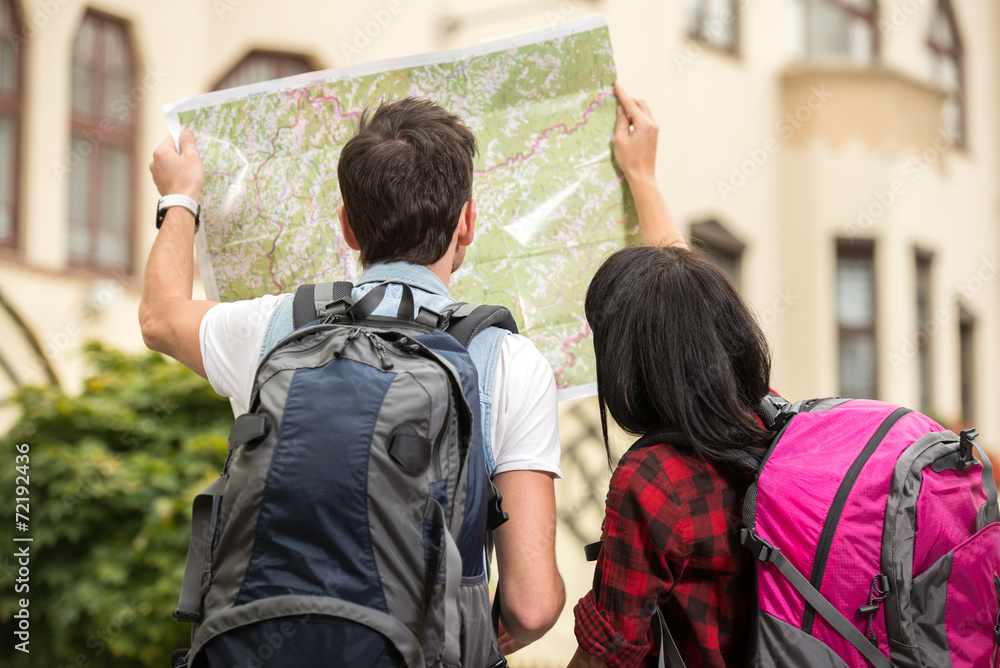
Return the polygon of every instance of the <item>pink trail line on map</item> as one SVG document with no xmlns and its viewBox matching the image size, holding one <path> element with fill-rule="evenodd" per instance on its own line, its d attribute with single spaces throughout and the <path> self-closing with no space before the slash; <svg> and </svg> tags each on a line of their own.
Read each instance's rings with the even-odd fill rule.
<svg viewBox="0 0 1000 668">
<path fill-rule="evenodd" d="M 557 378 L 569 367 L 573 365 L 575 361 L 575 356 L 570 350 L 571 345 L 578 343 L 587 337 L 590 333 L 589 323 L 585 323 L 584 329 L 579 333 L 564 340 L 559 344 L 565 356 L 564 360 L 555 371 L 554 374 Z"/>
<path fill-rule="evenodd" d="M 524 160 L 534 155 L 541 144 L 547 139 L 549 134 L 554 130 L 558 128 L 565 130 L 565 135 L 569 135 L 575 132 L 586 123 L 589 117 L 597 107 L 606 99 L 615 95 L 614 94 L 601 92 L 597 99 L 590 103 L 583 113 L 583 119 L 571 128 L 562 123 L 554 125 L 544 130 L 534 143 L 529 151 L 525 152 L 521 152 L 487 169 L 475 172 L 478 175 L 483 175 L 491 173 L 499 169 Z"/>
</svg>

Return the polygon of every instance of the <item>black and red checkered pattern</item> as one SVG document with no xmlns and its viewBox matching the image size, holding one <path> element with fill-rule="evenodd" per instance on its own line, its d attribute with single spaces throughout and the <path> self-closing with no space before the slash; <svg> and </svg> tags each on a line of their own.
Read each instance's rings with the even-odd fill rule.
<svg viewBox="0 0 1000 668">
<path fill-rule="evenodd" d="M 751 558 L 739 543 L 743 497 L 751 478 L 750 474 L 698 459 L 666 444 L 631 449 L 621 460 L 611 480 L 603 529 L 604 542 L 596 565 L 593 589 L 575 607 L 575 631 L 580 647 L 612 668 L 657 665 L 650 624 L 654 606 L 659 604 L 688 668 L 710 668 L 745 665 L 745 640 L 753 586 Z"/>
</svg>

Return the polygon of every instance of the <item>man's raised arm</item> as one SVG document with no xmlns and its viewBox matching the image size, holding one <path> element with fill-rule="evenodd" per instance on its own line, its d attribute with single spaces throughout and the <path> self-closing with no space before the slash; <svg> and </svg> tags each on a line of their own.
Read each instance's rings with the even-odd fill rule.
<svg viewBox="0 0 1000 668">
<path fill-rule="evenodd" d="M 139 319 L 144 341 L 148 348 L 171 356 L 203 377 L 205 373 L 199 339 L 201 320 L 215 302 L 192 299 L 193 281 L 193 247 L 196 228 L 195 216 L 183 207 L 175 206 L 168 209 L 151 251 L 145 270 L 143 292 L 139 308 Z M 161 195 L 182 194 L 199 201 L 204 181 L 202 163 L 196 148 L 193 132 L 183 131 L 180 138 L 181 152 L 176 151 L 173 140 L 169 137 L 156 148 L 150 168 L 154 181 Z"/>
</svg>

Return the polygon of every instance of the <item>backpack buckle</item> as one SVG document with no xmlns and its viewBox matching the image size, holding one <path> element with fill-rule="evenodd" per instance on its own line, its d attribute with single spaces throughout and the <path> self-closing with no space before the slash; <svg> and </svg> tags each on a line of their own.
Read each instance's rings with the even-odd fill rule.
<svg viewBox="0 0 1000 668">
<path fill-rule="evenodd" d="M 317 308 L 317 318 L 322 321 L 336 322 L 343 318 L 348 312 L 351 302 L 345 299 L 339 299 L 322 306 L 322 308 Z"/>
<path fill-rule="evenodd" d="M 749 550 L 757 560 L 763 563 L 770 563 L 776 561 L 779 549 L 746 528 L 741 529 L 741 544 Z"/>
<path fill-rule="evenodd" d="M 434 329 L 445 330 L 450 320 L 451 312 L 440 312 L 421 306 L 418 311 L 417 315 L 414 319 L 418 323 Z"/>
<path fill-rule="evenodd" d="M 973 453 L 973 449 L 976 441 L 975 440 L 979 435 L 977 431 L 973 426 L 960 431 L 959 458 L 957 465 L 957 469 L 962 472 L 976 463 Z"/>
<path fill-rule="evenodd" d="M 201 620 L 201 613 L 177 609 L 173 611 L 172 616 L 177 622 L 196 623 Z"/>
</svg>

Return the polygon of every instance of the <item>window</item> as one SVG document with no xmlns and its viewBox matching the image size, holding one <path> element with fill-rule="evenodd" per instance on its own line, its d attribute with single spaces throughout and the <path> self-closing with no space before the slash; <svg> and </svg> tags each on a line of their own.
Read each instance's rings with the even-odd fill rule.
<svg viewBox="0 0 1000 668">
<path fill-rule="evenodd" d="M 712 260 L 730 279 L 738 289 L 741 285 L 741 265 L 745 244 L 737 238 L 716 220 L 708 220 L 691 225 L 691 237 L 697 247 L 704 251 Z"/>
<path fill-rule="evenodd" d="M 963 307 L 960 307 L 959 322 L 960 372 L 960 397 L 963 423 L 970 426 L 975 419 L 975 393 L 974 389 L 975 375 L 974 361 L 975 327 L 975 317 Z"/>
<path fill-rule="evenodd" d="M 837 310 L 839 334 L 839 372 L 841 397 L 876 399 L 877 395 L 877 376 L 876 321 L 874 271 L 874 244 L 855 241 L 838 245 L 836 286 L 837 292 Z"/>
<path fill-rule="evenodd" d="M 302 56 L 262 51 L 253 51 L 226 75 L 219 82 L 213 89 L 218 90 L 251 84 L 308 72 L 314 69 L 308 60 Z"/>
<path fill-rule="evenodd" d="M 963 63 L 963 49 L 952 7 L 950 0 L 939 0 L 934 12 L 927 41 L 929 61 L 928 66 L 930 79 L 947 92 L 943 110 L 943 127 L 958 147 L 966 147 L 965 107 L 965 85 Z"/>
<path fill-rule="evenodd" d="M 4 39 L 0 45 L 0 246 L 14 247 L 17 243 L 17 208 L 19 139 L 20 135 L 20 103 L 22 70 L 20 54 L 23 44 L 11 39 Z M 9 35 L 20 34 L 12 0 L 0 0 L 0 34 Z"/>
<path fill-rule="evenodd" d="M 71 264 L 102 270 L 128 271 L 131 265 L 132 229 L 131 223 L 135 138 L 135 108 L 140 98 L 132 93 L 135 77 L 132 51 L 126 26 L 118 20 L 87 12 L 76 36 L 73 49 L 71 139 L 69 166 L 68 256 Z"/>
<path fill-rule="evenodd" d="M 931 283 L 931 270 L 933 253 L 917 248 L 916 255 L 916 344 L 918 364 L 919 399 L 919 410 L 927 415 L 933 411 L 932 381 L 932 368 L 930 338 L 936 328 L 936 323 L 932 322 Z"/>
<path fill-rule="evenodd" d="M 736 0 L 686 0 L 687 15 L 686 19 L 687 29 L 690 36 L 713 46 L 732 53 L 736 53 L 738 49 L 738 9 Z"/>
<path fill-rule="evenodd" d="M 848 60 L 860 65 L 868 65 L 874 62 L 878 48 L 877 7 L 874 0 L 793 0 L 794 16 L 795 51 L 800 58 L 824 60 Z"/>
</svg>

